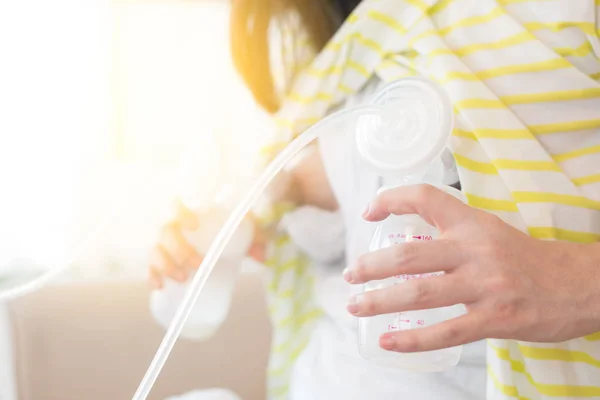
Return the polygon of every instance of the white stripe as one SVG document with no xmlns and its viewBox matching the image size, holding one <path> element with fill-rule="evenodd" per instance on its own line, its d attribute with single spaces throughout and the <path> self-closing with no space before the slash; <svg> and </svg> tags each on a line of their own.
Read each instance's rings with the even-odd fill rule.
<svg viewBox="0 0 600 400">
<path fill-rule="evenodd" d="M 529 226 L 542 227 L 548 227 L 553 226 L 572 231 L 579 231 L 600 234 L 600 211 L 558 204 L 544 203 L 520 203 L 519 208 L 524 214 L 525 223 Z"/>
<path fill-rule="evenodd" d="M 435 15 L 434 20 L 439 29 L 452 25 L 468 16 L 479 16 L 487 14 L 498 5 L 493 2 L 477 0 L 455 0 L 450 3 L 443 11 Z"/>
<path fill-rule="evenodd" d="M 455 103 L 466 99 L 480 99 L 497 101 L 498 97 L 485 86 L 476 81 L 471 81 L 453 80 L 455 81 L 450 81 L 445 84 L 445 89 L 453 95 L 453 100 Z"/>
<path fill-rule="evenodd" d="M 511 106 L 514 112 L 528 125 L 539 125 L 577 121 L 584 121 L 597 119 L 600 120 L 600 98 L 589 99 L 528 104 L 519 104 Z M 559 75 L 556 79 L 560 79 Z"/>
<path fill-rule="evenodd" d="M 519 141 L 519 145 L 516 147 L 514 141 L 501 139 L 482 139 L 481 142 L 485 147 L 489 146 L 494 148 L 494 157 L 501 159 L 507 159 L 527 161 L 541 161 L 554 162 L 543 148 L 539 146 L 539 142 L 532 140 L 523 140 Z"/>
<path fill-rule="evenodd" d="M 525 129 L 525 127 L 521 122 L 505 109 L 487 109 L 479 110 L 469 109 L 462 112 L 465 116 L 465 120 L 467 120 L 471 131 L 473 127 L 491 128 L 504 130 Z"/>
<path fill-rule="evenodd" d="M 565 171 L 569 173 L 571 177 L 576 178 L 581 177 L 582 172 L 586 176 L 600 173 L 600 153 L 596 153 L 568 160 L 562 163 L 561 164 Z"/>
<path fill-rule="evenodd" d="M 490 163 L 490 159 L 488 154 L 485 151 L 480 142 L 466 138 L 455 136 L 453 136 L 451 140 L 452 140 L 452 149 L 458 154 L 465 157 L 478 162 Z"/>
<path fill-rule="evenodd" d="M 532 192 L 545 192 L 570 195 L 577 195 L 576 189 L 570 180 L 563 173 L 550 171 L 528 171 L 506 170 L 502 170 L 501 173 L 506 181 L 511 181 L 511 188 L 513 191 Z"/>
<path fill-rule="evenodd" d="M 592 200 L 599 201 L 600 201 L 600 182 L 596 182 L 594 183 L 588 184 L 584 186 L 580 187 L 582 194 L 586 196 Z"/>
<path fill-rule="evenodd" d="M 510 10 L 520 15 L 529 15 L 537 21 L 541 21 L 549 23 L 557 23 L 565 21 L 593 22 L 594 10 L 593 12 L 594 1 L 568 0 L 546 0 L 544 1 L 533 1 L 522 3 L 516 3 Z"/>
<path fill-rule="evenodd" d="M 594 129 L 592 130 L 587 130 L 572 132 L 558 133 L 550 135 L 545 135 L 541 137 L 544 147 L 552 154 L 561 154 L 583 148 L 600 144 L 600 130 Z"/>
<path fill-rule="evenodd" d="M 583 75 L 587 75 L 588 76 L 600 72 L 600 62 L 592 52 L 583 57 L 575 57 L 571 56 L 565 58 L 573 64 L 581 71 Z"/>
<path fill-rule="evenodd" d="M 590 79 L 583 74 L 575 73 L 569 74 L 569 79 L 560 79 L 565 71 L 559 70 L 544 71 L 511 75 L 505 75 L 488 79 L 486 80 L 486 84 L 496 93 L 500 96 L 527 93 L 552 92 L 570 90 L 584 89 L 590 87 Z"/>
<path fill-rule="evenodd" d="M 492 70 L 500 67 L 525 65 L 550 61 L 559 58 L 556 54 L 544 46 L 540 42 L 535 41 L 496 50 L 475 52 L 462 58 L 471 69 L 477 72 L 487 70 Z M 528 53 L 527 60 L 522 57 L 523 53 Z M 479 35 L 485 34 L 480 31 Z"/>
<path fill-rule="evenodd" d="M 491 176 L 483 174 L 466 169 L 460 169 L 460 175 L 461 181 L 468 181 L 472 186 L 470 189 L 469 193 L 476 196 L 498 200 L 513 201 L 510 191 L 507 189 L 504 183 L 499 176 Z M 484 189 L 486 185 L 490 186 L 489 190 Z M 498 184 L 492 186 L 493 182 Z M 521 219 L 520 215 L 517 216 Z"/>
</svg>

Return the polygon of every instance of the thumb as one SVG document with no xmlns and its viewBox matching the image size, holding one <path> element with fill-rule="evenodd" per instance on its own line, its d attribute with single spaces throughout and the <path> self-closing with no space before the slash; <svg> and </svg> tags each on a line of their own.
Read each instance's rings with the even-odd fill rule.
<svg viewBox="0 0 600 400">
<path fill-rule="evenodd" d="M 368 206 L 362 216 L 368 221 L 380 221 L 386 218 L 391 214 L 398 215 L 417 214 L 431 225 L 441 229 L 446 229 L 467 219 L 472 209 L 454 196 L 430 185 L 423 184 L 404 186 L 386 190 L 380 193 Z"/>
<path fill-rule="evenodd" d="M 266 232 L 262 230 L 255 227 L 253 241 L 248 251 L 248 256 L 261 263 L 265 263 L 267 256 L 267 248 L 269 241 L 269 237 Z"/>
<path fill-rule="evenodd" d="M 195 212 L 191 210 L 183 204 L 183 202 L 179 200 L 176 200 L 175 205 L 176 214 L 175 217 L 175 221 L 182 229 L 187 230 L 194 230 L 198 229 L 199 225 L 198 217 Z"/>
</svg>

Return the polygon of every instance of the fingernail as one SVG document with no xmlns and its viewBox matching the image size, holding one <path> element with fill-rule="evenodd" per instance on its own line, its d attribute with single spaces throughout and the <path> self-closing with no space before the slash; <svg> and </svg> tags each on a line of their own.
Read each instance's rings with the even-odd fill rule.
<svg viewBox="0 0 600 400">
<path fill-rule="evenodd" d="M 396 342 L 394 338 L 391 334 L 384 334 L 380 339 L 380 347 L 386 350 L 393 350 L 395 346 Z"/>
<path fill-rule="evenodd" d="M 352 283 L 354 282 L 354 278 L 352 272 L 350 268 L 345 268 L 342 275 L 343 275 L 344 281 L 345 279 L 348 283 Z"/>
<path fill-rule="evenodd" d="M 362 294 L 360 294 L 350 298 L 349 302 L 347 306 L 347 310 L 352 314 L 359 314 L 360 304 L 362 300 Z"/>
<path fill-rule="evenodd" d="M 365 218 L 369 215 L 371 206 L 371 204 L 369 203 L 364 210 L 362 214 L 362 217 Z"/>
</svg>

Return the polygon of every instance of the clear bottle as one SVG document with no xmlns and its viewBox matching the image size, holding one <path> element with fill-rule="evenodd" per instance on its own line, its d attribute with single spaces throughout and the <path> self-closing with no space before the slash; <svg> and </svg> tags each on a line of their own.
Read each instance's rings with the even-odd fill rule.
<svg viewBox="0 0 600 400">
<path fill-rule="evenodd" d="M 358 120 L 355 133 L 357 150 L 364 164 L 378 173 L 385 188 L 409 184 L 427 183 L 432 184 L 463 200 L 460 191 L 444 185 L 444 177 L 452 172 L 446 148 L 453 125 L 453 111 L 451 102 L 442 88 L 428 80 L 418 78 L 401 80 L 387 86 L 374 97 L 373 102 L 381 110 L 379 115 L 368 115 Z M 359 319 L 358 338 L 360 354 L 365 358 L 382 365 L 420 371 L 440 371 L 458 364 L 462 346 L 441 350 L 416 353 L 400 353 L 383 350 L 379 344 L 380 336 L 386 332 L 425 328 L 458 316 L 465 312 L 464 305 L 454 305 L 449 307 L 396 313 Z M 392 216 L 378 224 L 371 241 L 369 252 L 406 242 L 435 240 L 439 233 L 436 228 L 429 225 L 417 215 Z M 431 274 L 397 276 L 363 285 L 364 292 L 403 284 L 414 279 L 426 279 L 443 271 Z"/>
<path fill-rule="evenodd" d="M 462 346 L 433 351 L 417 353 L 396 353 L 384 350 L 379 345 L 379 339 L 382 334 L 389 332 L 424 328 L 464 314 L 465 310 L 463 304 L 446 307 L 426 310 L 420 310 L 381 315 L 359 319 L 359 351 L 363 357 L 383 365 L 421 371 L 441 371 L 458 364 L 461 353 Z M 428 241 L 435 240 L 439 233 L 437 229 L 428 224 L 417 215 L 410 215 L 396 216 L 392 215 L 378 225 L 371 241 L 369 251 L 373 251 L 403 243 L 415 241 Z M 443 271 L 416 275 L 400 275 L 383 280 L 370 282 L 364 285 L 365 292 L 387 288 L 396 285 L 401 285 L 413 279 L 426 279 L 431 276 L 442 275 Z M 462 199 L 460 192 L 450 187 L 441 187 L 457 197 Z"/>
<path fill-rule="evenodd" d="M 206 340 L 215 334 L 227 317 L 229 310 L 237 278 L 252 240 L 253 228 L 249 221 L 244 221 L 240 226 L 228 244 L 205 285 L 182 331 L 181 336 L 189 340 Z M 193 276 L 182 283 L 166 278 L 163 288 L 152 292 L 150 299 L 150 306 L 151 312 L 157 322 L 166 329 L 172 320 L 187 291 Z M 225 222 L 229 214 L 229 210 L 221 208 L 214 208 L 202 215 L 200 227 L 197 231 L 183 233 L 186 239 L 196 250 L 200 254 L 205 254 L 214 238 Z"/>
<path fill-rule="evenodd" d="M 183 230 L 183 235 L 188 243 L 201 255 L 206 254 L 213 240 L 224 224 L 243 190 L 239 185 L 221 185 L 220 176 L 213 171 L 218 170 L 220 156 L 218 147 L 213 142 L 203 141 L 189 151 L 182 159 L 179 188 L 179 197 L 183 204 L 197 215 L 199 226 L 195 231 Z M 244 260 L 252 241 L 254 229 L 250 221 L 245 220 L 240 225 L 224 250 L 200 295 L 181 333 L 181 337 L 191 340 L 206 340 L 215 334 L 227 317 L 232 299 L 236 281 Z M 189 276 L 186 282 L 182 283 L 166 278 L 162 289 L 154 290 L 150 297 L 150 310 L 156 321 L 165 329 L 169 327 L 191 283 L 193 276 Z M 224 187 L 219 191 L 218 186 Z"/>
</svg>

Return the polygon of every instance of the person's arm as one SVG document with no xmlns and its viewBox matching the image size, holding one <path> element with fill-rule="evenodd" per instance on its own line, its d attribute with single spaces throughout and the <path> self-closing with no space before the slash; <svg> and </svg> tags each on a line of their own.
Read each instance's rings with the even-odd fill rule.
<svg viewBox="0 0 600 400">
<path fill-rule="evenodd" d="M 316 145 L 312 145 L 304 150 L 300 158 L 294 162 L 293 166 L 287 170 L 282 171 L 280 175 L 272 185 L 269 192 L 272 201 L 287 201 L 299 206 L 308 205 L 327 210 L 334 211 L 339 207 L 328 179 L 320 152 Z"/>
<path fill-rule="evenodd" d="M 367 221 L 381 221 L 391 214 L 418 214 L 441 231 L 440 238 L 429 242 L 410 242 L 363 255 L 353 267 L 344 272 L 345 279 L 354 285 L 398 275 L 445 271 L 444 275 L 413 280 L 390 288 L 368 292 L 352 299 L 347 309 L 355 316 L 363 317 L 402 311 L 434 308 L 462 303 L 468 307 L 467 315 L 426 328 L 384 334 L 379 344 L 388 351 L 411 352 L 433 350 L 472 342 L 486 338 L 512 339 L 535 342 L 559 342 L 600 332 L 600 244 L 583 244 L 544 241 L 532 238 L 510 226 L 491 214 L 469 207 L 450 195 L 428 185 L 418 185 L 399 188 L 383 192 L 370 205 L 363 215 Z"/>
</svg>

